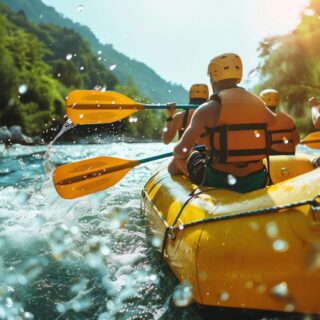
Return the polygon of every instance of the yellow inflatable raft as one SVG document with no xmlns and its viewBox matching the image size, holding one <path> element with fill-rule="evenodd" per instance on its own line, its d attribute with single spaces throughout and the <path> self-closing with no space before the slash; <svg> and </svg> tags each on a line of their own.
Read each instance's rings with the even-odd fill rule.
<svg viewBox="0 0 320 320">
<path fill-rule="evenodd" d="M 305 313 L 320 313 L 320 169 L 314 169 L 309 156 L 279 156 L 271 157 L 271 174 L 274 185 L 244 195 L 227 190 L 202 187 L 198 189 L 184 176 L 170 176 L 165 168 L 154 175 L 148 182 L 143 191 L 143 210 L 148 218 L 153 232 L 163 240 L 162 255 L 180 282 L 187 281 L 192 285 L 194 302 L 207 307 L 213 306 Z"/>
</svg>

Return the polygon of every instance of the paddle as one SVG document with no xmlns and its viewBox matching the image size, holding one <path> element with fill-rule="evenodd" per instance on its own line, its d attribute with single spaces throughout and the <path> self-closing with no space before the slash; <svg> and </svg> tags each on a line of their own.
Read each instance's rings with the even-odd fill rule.
<svg viewBox="0 0 320 320">
<path fill-rule="evenodd" d="M 119 181 L 133 168 L 141 164 L 160 159 L 172 156 L 173 152 L 171 152 L 155 156 L 138 160 L 129 160 L 112 157 L 98 157 L 79 161 L 62 165 L 56 168 L 53 174 L 53 182 L 58 194 L 63 198 L 68 199 L 73 199 L 103 190 L 111 187 Z M 205 150 L 205 146 L 197 146 L 196 149 L 200 151 Z"/>
<path fill-rule="evenodd" d="M 318 149 L 320 149 L 320 131 L 316 131 L 308 135 L 302 140 L 301 139 L 300 144 L 306 145 L 311 148 Z"/>
<path fill-rule="evenodd" d="M 67 98 L 66 103 L 67 117 L 75 124 L 89 124 L 112 123 L 123 119 L 133 114 L 138 111 L 148 109 L 167 109 L 167 105 L 163 104 L 143 104 L 131 99 L 120 93 L 109 91 L 104 92 L 92 90 L 75 90 L 70 93 Z M 193 109 L 198 107 L 198 105 L 193 105 L 187 104 L 185 105 L 177 105 L 177 109 Z"/>
</svg>

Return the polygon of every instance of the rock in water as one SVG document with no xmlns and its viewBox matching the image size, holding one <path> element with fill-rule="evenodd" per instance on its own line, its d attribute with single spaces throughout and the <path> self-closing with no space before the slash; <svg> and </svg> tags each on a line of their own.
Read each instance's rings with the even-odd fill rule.
<svg viewBox="0 0 320 320">
<path fill-rule="evenodd" d="M 10 131 L 8 130 L 7 126 L 1 126 L 0 129 L 0 143 L 7 143 L 5 144 L 9 143 L 12 137 L 12 135 Z"/>
<path fill-rule="evenodd" d="M 12 143 L 17 143 L 26 145 L 30 145 L 34 144 L 34 143 L 33 139 L 23 134 L 21 126 L 15 125 L 9 128 L 11 135 Z"/>
</svg>

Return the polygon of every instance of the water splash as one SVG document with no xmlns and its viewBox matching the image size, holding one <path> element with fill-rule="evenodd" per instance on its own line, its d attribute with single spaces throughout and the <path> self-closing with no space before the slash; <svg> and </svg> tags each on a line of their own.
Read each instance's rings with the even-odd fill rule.
<svg viewBox="0 0 320 320">
<path fill-rule="evenodd" d="M 50 172 L 55 168 L 55 164 L 50 160 L 50 155 L 51 149 L 53 145 L 57 140 L 60 137 L 66 132 L 69 130 L 70 130 L 75 127 L 76 127 L 76 124 L 73 124 L 71 120 L 69 118 L 64 124 L 58 133 L 55 137 L 49 144 L 47 148 L 47 150 L 43 157 L 43 167 L 45 171 L 46 174 Z"/>
<path fill-rule="evenodd" d="M 177 307 L 185 307 L 189 305 L 192 301 L 192 296 L 193 298 L 192 291 L 192 287 L 190 283 L 186 281 L 178 285 L 174 291 L 172 296 L 173 302 Z"/>
</svg>

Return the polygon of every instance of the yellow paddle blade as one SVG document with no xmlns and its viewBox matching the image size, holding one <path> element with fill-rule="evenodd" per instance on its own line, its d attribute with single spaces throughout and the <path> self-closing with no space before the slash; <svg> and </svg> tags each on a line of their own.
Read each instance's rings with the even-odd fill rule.
<svg viewBox="0 0 320 320">
<path fill-rule="evenodd" d="M 73 199 L 103 190 L 113 186 L 120 180 L 134 167 L 141 163 L 137 161 L 128 160 L 111 157 L 95 157 L 97 158 L 88 159 L 59 166 L 55 170 L 53 174 L 53 181 L 57 192 L 62 198 L 69 199 Z"/>
<path fill-rule="evenodd" d="M 75 124 L 88 124 L 111 123 L 118 121 L 127 117 L 139 110 L 145 109 L 143 105 L 117 92 L 109 91 L 104 92 L 93 90 L 74 90 L 68 96 L 66 102 L 66 109 L 68 118 Z"/>
<path fill-rule="evenodd" d="M 306 137 L 299 143 L 304 144 L 311 148 L 318 149 L 320 149 L 320 131 L 318 131 L 310 134 Z"/>
</svg>

